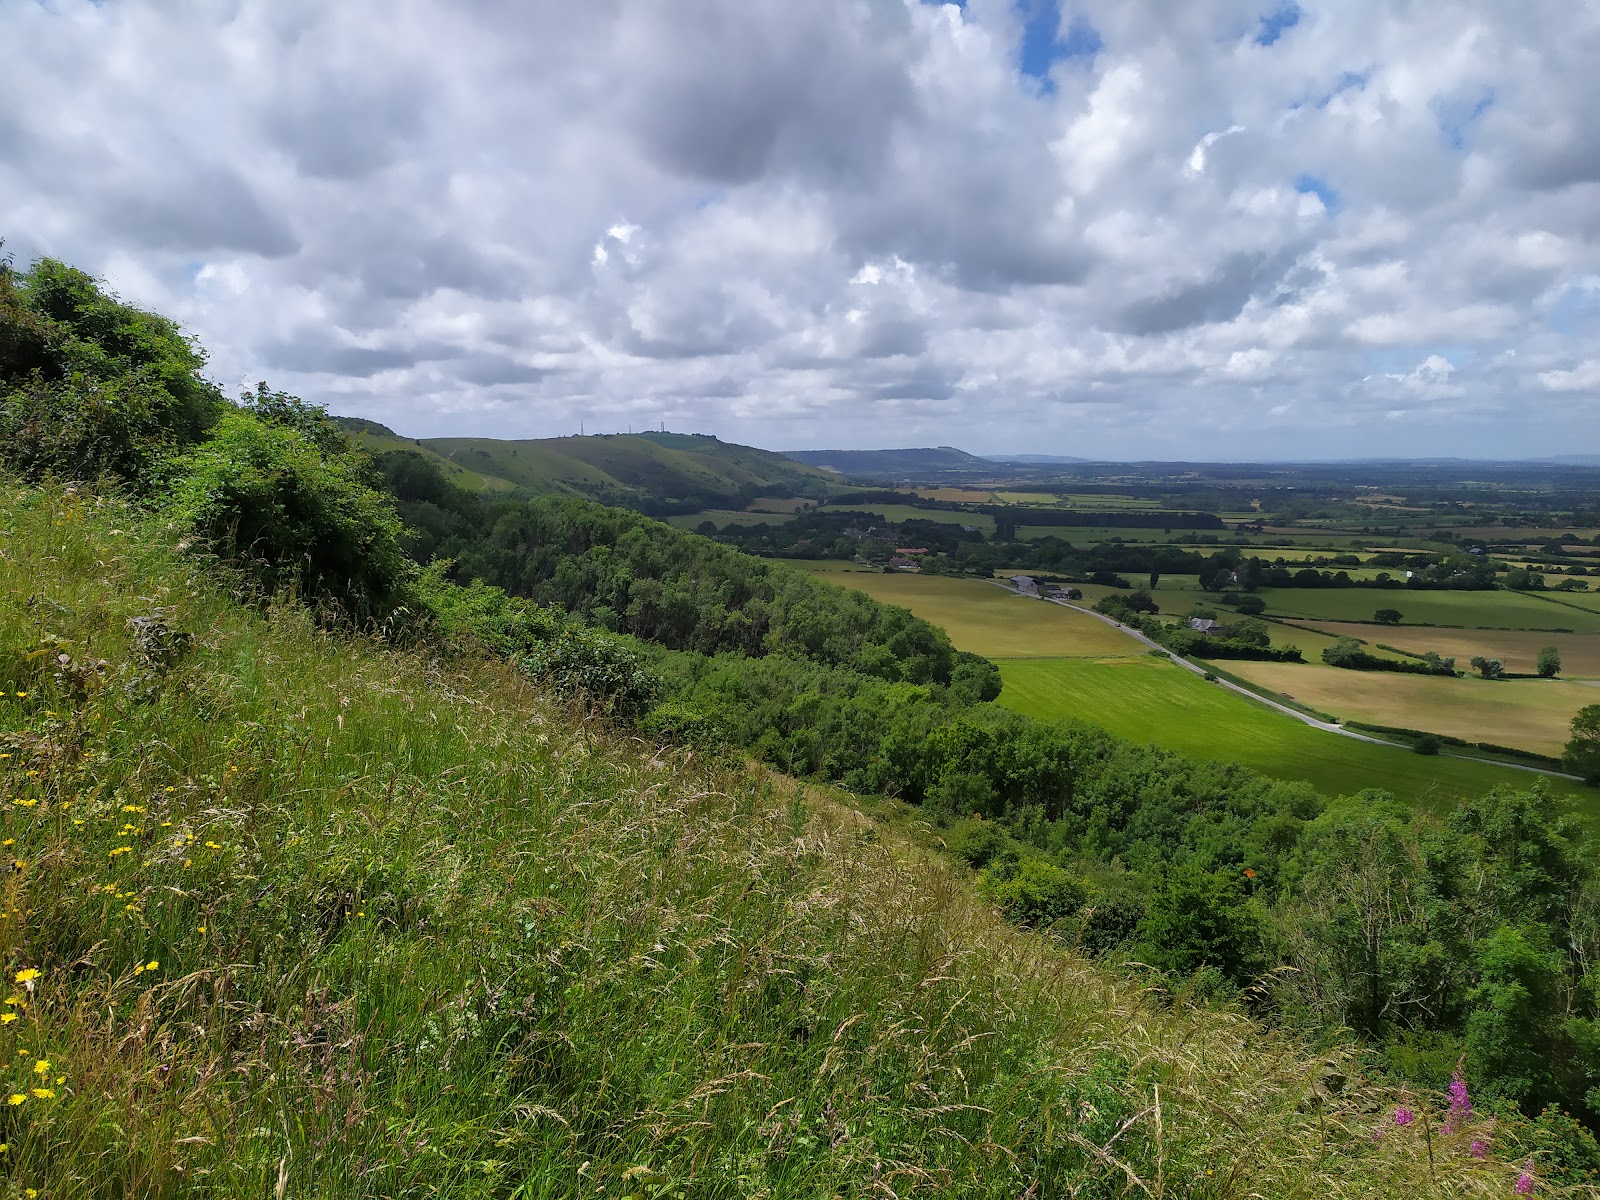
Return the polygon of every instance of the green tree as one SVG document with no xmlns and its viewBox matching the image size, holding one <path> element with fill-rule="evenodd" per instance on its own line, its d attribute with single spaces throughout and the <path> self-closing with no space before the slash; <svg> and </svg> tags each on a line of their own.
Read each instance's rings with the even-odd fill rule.
<svg viewBox="0 0 1600 1200">
<path fill-rule="evenodd" d="M 1503 665 L 1501 660 L 1478 656 L 1474 656 L 1470 661 L 1471 668 L 1479 671 L 1482 677 L 1487 680 L 1500 678 L 1503 674 Z"/>
<path fill-rule="evenodd" d="M 1248 982 L 1261 967 L 1261 930 L 1238 881 L 1192 864 L 1169 872 L 1153 896 L 1139 932 L 1140 952 L 1146 962 L 1178 975 L 1187 975 L 1208 966 L 1239 985 Z"/>
<path fill-rule="evenodd" d="M 1583 777 L 1588 784 L 1600 784 L 1600 704 L 1584 706 L 1572 719 L 1570 727 L 1570 739 L 1565 746 L 1563 762 L 1566 769 Z"/>
<path fill-rule="evenodd" d="M 1562 665 L 1558 647 L 1552 645 L 1541 648 L 1538 654 L 1536 666 L 1537 675 L 1542 678 L 1554 678 L 1560 673 Z"/>
<path fill-rule="evenodd" d="M 1388 625 L 1399 625 L 1402 619 L 1402 614 L 1399 610 L 1391 608 L 1380 608 L 1375 612 L 1374 617 L 1375 622 Z"/>
</svg>

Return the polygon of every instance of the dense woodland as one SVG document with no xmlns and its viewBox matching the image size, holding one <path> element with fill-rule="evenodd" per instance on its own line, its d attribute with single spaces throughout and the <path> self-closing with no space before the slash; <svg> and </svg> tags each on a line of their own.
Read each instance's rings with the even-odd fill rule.
<svg viewBox="0 0 1600 1200">
<path fill-rule="evenodd" d="M 569 498 L 467 495 L 419 455 L 394 454 L 376 463 L 355 452 L 319 409 L 264 387 L 231 403 L 202 377 L 203 358 L 172 323 L 119 302 L 81 273 L 46 260 L 26 272 L 0 271 L 0 460 L 22 479 L 71 478 L 124 490 L 176 522 L 262 600 L 288 591 L 313 602 L 325 621 L 504 658 L 650 736 L 754 755 L 792 774 L 914 804 L 1015 920 L 1076 942 L 1092 953 L 1158 970 L 1166 986 L 1237 1003 L 1318 1038 L 1351 1027 L 1396 1076 L 1434 1087 L 1460 1065 L 1481 1103 L 1534 1116 L 1553 1104 L 1592 1128 L 1600 1126 L 1600 1028 L 1593 963 L 1600 940 L 1600 888 L 1586 830 L 1539 788 L 1488 795 L 1440 819 L 1376 792 L 1342 797 L 1134 744 L 1084 724 L 1035 722 L 994 707 L 999 672 L 911 614 L 637 514 Z M 1600 1168 L 1600 1146 L 1555 1111 L 1541 1119 L 1572 1181 Z M 1216 573 L 1257 569 L 1230 549 L 1207 559 Z"/>
</svg>

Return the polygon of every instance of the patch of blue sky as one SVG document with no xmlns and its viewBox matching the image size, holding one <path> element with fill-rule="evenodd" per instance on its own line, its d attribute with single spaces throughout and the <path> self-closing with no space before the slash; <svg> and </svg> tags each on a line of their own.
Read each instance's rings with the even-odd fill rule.
<svg viewBox="0 0 1600 1200">
<path fill-rule="evenodd" d="M 1333 187 L 1320 177 L 1308 174 L 1300 174 L 1293 183 L 1298 193 L 1313 194 L 1318 197 L 1326 211 L 1331 214 L 1338 211 L 1342 204 L 1339 194 Z"/>
<path fill-rule="evenodd" d="M 1256 44 L 1264 46 L 1271 46 L 1288 30 L 1299 23 L 1302 14 L 1299 6 L 1291 1 L 1261 17 L 1255 40 Z"/>
<path fill-rule="evenodd" d="M 1016 0 L 1016 7 L 1024 22 L 1019 66 L 1022 74 L 1037 80 L 1043 94 L 1052 94 L 1056 89 L 1049 72 L 1056 63 L 1067 60 L 1092 59 L 1104 46 L 1097 31 L 1082 18 L 1075 18 L 1063 26 L 1059 0 Z"/>
<path fill-rule="evenodd" d="M 1471 100 L 1461 100 L 1440 105 L 1438 109 L 1438 121 L 1441 134 L 1452 148 L 1464 151 L 1472 125 L 1496 102 L 1494 88 L 1486 88 Z"/>
<path fill-rule="evenodd" d="M 1564 334 L 1573 335 L 1592 329 L 1600 322 L 1600 284 L 1586 282 L 1567 287 L 1557 298 L 1546 315 L 1546 321 L 1553 329 Z"/>
</svg>

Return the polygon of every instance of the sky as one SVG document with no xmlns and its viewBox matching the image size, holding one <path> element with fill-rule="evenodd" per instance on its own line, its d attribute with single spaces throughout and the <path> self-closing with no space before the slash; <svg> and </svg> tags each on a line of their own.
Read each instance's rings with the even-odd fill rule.
<svg viewBox="0 0 1600 1200">
<path fill-rule="evenodd" d="M 663 427 L 776 449 L 954 445 L 979 454 L 1040 453 L 1119 459 L 1299 459 L 1381 455 L 1523 457 L 1600 451 L 1600 1 L 1140 0 L 491 0 L 0 0 L 0 237 L 20 265 L 49 254 L 104 277 L 123 298 L 178 318 L 210 351 L 210 373 L 231 393 L 258 381 L 414 436 L 543 437 Z"/>
</svg>

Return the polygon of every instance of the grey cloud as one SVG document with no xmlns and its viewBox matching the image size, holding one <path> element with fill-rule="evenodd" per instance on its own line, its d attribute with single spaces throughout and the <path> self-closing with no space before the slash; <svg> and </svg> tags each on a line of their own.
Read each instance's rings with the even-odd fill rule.
<svg viewBox="0 0 1600 1200">
<path fill-rule="evenodd" d="M 902 63 L 889 53 L 904 33 L 905 20 L 892 5 L 876 4 L 852 8 L 752 0 L 733 6 L 711 0 L 686 0 L 675 5 L 633 4 L 623 41 L 625 60 L 632 70 L 622 111 L 646 152 L 667 168 L 691 176 L 727 183 L 747 182 L 772 169 L 843 175 L 876 172 L 892 120 L 904 110 L 909 93 Z"/>
<path fill-rule="evenodd" d="M 334 76 L 311 80 L 305 87 L 286 87 L 279 105 L 266 114 L 265 125 L 278 146 L 290 154 L 303 174 L 319 178 L 349 180 L 362 178 L 391 163 L 422 129 L 421 97 L 407 79 L 395 79 L 379 89 L 363 91 Z"/>
<path fill-rule="evenodd" d="M 97 197 L 100 220 L 121 230 L 126 237 L 146 249 L 202 253 L 233 251 L 257 254 L 267 258 L 283 258 L 297 253 L 301 244 L 283 216 L 268 211 L 245 180 L 230 167 L 208 164 L 186 174 L 158 175 L 139 181 L 112 185 Z"/>
<path fill-rule="evenodd" d="M 1237 317 L 1252 297 L 1279 281 L 1287 264 L 1280 255 L 1241 253 L 1227 257 L 1212 274 L 1200 281 L 1182 285 L 1163 295 L 1135 302 L 1124 309 L 1118 325 L 1129 332 L 1141 335 L 1168 333 L 1204 323 L 1225 322 Z"/>
</svg>

